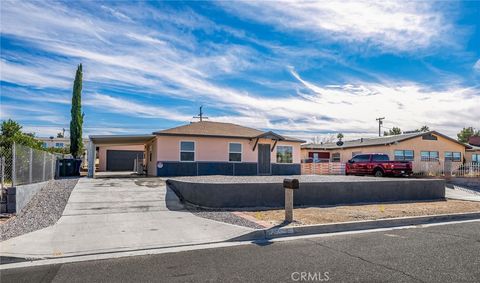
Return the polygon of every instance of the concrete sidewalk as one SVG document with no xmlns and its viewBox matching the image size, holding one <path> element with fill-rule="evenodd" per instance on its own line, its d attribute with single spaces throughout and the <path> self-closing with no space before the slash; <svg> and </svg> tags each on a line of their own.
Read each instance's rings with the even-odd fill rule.
<svg viewBox="0 0 480 283">
<path fill-rule="evenodd" d="M 48 258 L 155 248 L 208 243 L 230 240 L 251 233 L 253 229 L 222 223 L 198 217 L 185 210 L 174 193 L 167 189 L 163 181 L 158 178 L 120 179 L 93 179 L 81 178 L 74 189 L 61 218 L 56 224 L 47 228 L 23 235 L 0 243 L 0 256 L 28 258 Z"/>
<path fill-rule="evenodd" d="M 455 186 L 452 188 L 446 188 L 446 198 L 458 200 L 471 201 L 475 201 L 480 202 L 480 193 L 472 190 L 467 189 L 462 187 Z"/>
</svg>

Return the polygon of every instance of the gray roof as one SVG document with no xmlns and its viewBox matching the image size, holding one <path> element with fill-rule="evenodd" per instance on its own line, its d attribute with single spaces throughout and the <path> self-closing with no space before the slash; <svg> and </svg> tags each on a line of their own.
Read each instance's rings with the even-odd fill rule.
<svg viewBox="0 0 480 283">
<path fill-rule="evenodd" d="M 272 132 L 267 132 L 231 123 L 227 123 L 208 121 L 203 121 L 199 122 L 193 122 L 189 124 L 173 128 L 155 132 L 152 134 L 157 135 L 191 136 L 217 137 L 236 138 L 246 138 L 251 139 L 267 135 L 274 136 L 282 140 L 302 143 L 306 141 L 286 136 L 282 136 Z"/>
<path fill-rule="evenodd" d="M 469 146 L 455 140 L 447 136 L 435 131 L 430 131 L 426 132 L 419 132 L 397 135 L 387 136 L 372 138 L 364 138 L 342 142 L 344 144 L 340 146 L 335 143 L 329 143 L 317 144 L 311 143 L 302 145 L 302 148 L 327 150 L 330 149 L 351 148 L 370 146 L 387 145 L 418 137 L 423 135 L 430 134 L 434 134 L 450 140 L 457 143 L 463 145 L 468 148 Z"/>
</svg>

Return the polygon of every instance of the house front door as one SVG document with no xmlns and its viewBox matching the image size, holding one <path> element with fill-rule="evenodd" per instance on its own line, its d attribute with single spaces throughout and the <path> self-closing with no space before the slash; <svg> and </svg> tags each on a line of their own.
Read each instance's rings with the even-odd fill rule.
<svg viewBox="0 0 480 283">
<path fill-rule="evenodd" d="M 261 175 L 270 175 L 271 173 L 271 162 L 270 158 L 271 154 L 270 149 L 270 144 L 258 144 L 258 174 Z"/>
</svg>

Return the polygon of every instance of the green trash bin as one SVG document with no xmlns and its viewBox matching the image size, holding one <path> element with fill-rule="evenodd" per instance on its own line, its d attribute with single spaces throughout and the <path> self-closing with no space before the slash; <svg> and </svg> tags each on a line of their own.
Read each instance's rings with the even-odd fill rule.
<svg viewBox="0 0 480 283">
<path fill-rule="evenodd" d="M 82 160 L 80 159 L 75 159 L 70 158 L 66 159 L 59 159 L 58 161 L 59 175 L 60 177 L 64 177 L 79 176 L 80 174 L 80 167 Z"/>
</svg>

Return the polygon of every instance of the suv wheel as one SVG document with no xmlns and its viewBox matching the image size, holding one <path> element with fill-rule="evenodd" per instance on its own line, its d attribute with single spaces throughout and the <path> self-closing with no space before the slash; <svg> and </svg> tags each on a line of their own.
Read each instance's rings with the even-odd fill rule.
<svg viewBox="0 0 480 283">
<path fill-rule="evenodd" d="M 377 169 L 376 171 L 375 169 L 374 176 L 377 177 L 383 177 L 384 175 L 383 171 L 381 169 Z"/>
</svg>

